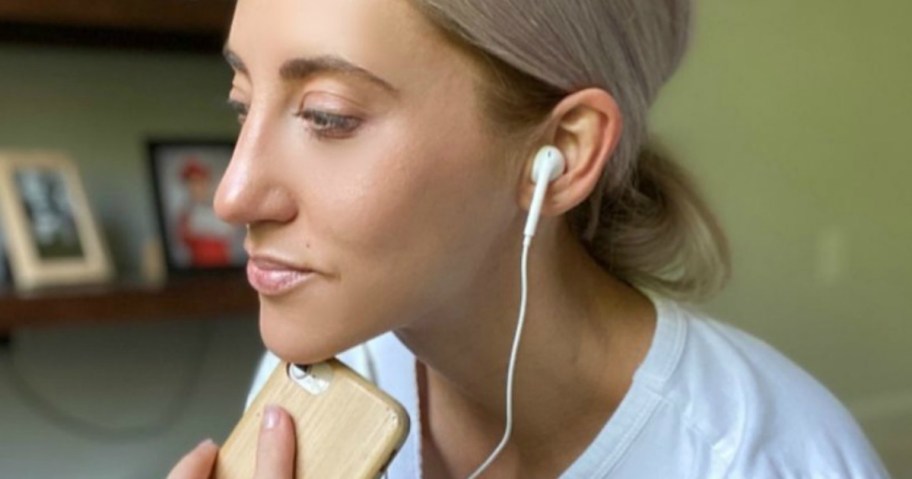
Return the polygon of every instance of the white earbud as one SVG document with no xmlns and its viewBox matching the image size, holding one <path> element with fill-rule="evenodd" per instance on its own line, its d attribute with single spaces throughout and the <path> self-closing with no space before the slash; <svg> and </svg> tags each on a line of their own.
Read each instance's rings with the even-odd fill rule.
<svg viewBox="0 0 912 479">
<path fill-rule="evenodd" d="M 534 237 L 546 191 L 549 184 L 563 174 L 565 167 L 565 161 L 561 152 L 558 148 L 549 145 L 541 148 L 536 155 L 533 165 L 532 174 L 532 180 L 535 184 L 535 188 L 524 232 L 524 235 L 528 238 Z"/>
</svg>

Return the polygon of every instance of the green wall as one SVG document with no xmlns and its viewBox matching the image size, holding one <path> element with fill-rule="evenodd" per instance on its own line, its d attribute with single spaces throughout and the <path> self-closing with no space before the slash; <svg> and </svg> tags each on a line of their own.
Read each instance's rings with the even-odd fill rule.
<svg viewBox="0 0 912 479">
<path fill-rule="evenodd" d="M 735 273 L 730 288 L 709 306 L 714 313 L 768 340 L 812 372 L 852 407 L 899 477 L 912 477 L 912 310 L 912 189 L 908 184 L 912 171 L 909 142 L 912 131 L 912 38 L 909 28 L 912 3 L 900 0 L 851 1 L 794 0 L 709 0 L 698 3 L 697 28 L 691 53 L 653 111 L 654 135 L 696 175 L 728 230 L 734 251 Z"/>
<path fill-rule="evenodd" d="M 218 55 L 174 54 L 73 49 L 58 49 L 3 46 L 0 50 L 0 148 L 52 148 L 67 151 L 78 163 L 94 210 L 99 217 L 119 269 L 126 276 L 137 275 L 142 243 L 157 234 L 145 143 L 148 138 L 234 138 L 237 124 L 225 103 L 230 85 L 229 69 Z"/>
<path fill-rule="evenodd" d="M 181 455 L 207 436 L 223 441 L 240 415 L 256 363 L 263 350 L 254 317 L 225 317 L 209 319 L 168 318 L 152 321 L 63 326 L 16 332 L 12 349 L 0 349 L 0 477 L 64 477 L 74 479 L 111 479 L 164 477 Z M 225 103 L 230 83 L 229 70 L 218 56 L 0 46 L 0 148 L 56 148 L 68 152 L 78 163 L 93 207 L 100 219 L 123 277 L 138 274 L 141 243 L 157 235 L 145 144 L 149 137 L 234 137 L 237 123 Z M 76 419 L 62 422 L 60 416 Z M 99 435 L 96 430 L 114 431 Z"/>
</svg>

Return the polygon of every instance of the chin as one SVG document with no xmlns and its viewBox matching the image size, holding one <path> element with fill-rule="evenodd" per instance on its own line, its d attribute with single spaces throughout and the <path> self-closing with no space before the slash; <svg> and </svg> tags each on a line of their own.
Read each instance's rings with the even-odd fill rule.
<svg viewBox="0 0 912 479">
<path fill-rule="evenodd" d="M 261 321 L 260 326 L 260 333 L 265 347 L 283 361 L 296 364 L 314 364 L 328 360 L 344 350 L 332 347 L 331 342 L 317 339 L 318 335 L 310 335 L 299 332 L 287 334 Z"/>
<path fill-rule="evenodd" d="M 268 350 L 284 361 L 296 364 L 313 364 L 325 361 L 354 346 L 358 343 L 342 331 L 322 325 L 309 324 L 298 315 L 292 320 L 274 310 L 270 311 L 262 307 L 260 315 L 259 327 L 262 340 Z"/>
</svg>

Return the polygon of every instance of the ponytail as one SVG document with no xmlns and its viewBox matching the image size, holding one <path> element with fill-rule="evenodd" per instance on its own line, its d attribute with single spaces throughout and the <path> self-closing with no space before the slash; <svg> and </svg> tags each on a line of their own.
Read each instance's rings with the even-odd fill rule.
<svg viewBox="0 0 912 479">
<path fill-rule="evenodd" d="M 730 274 L 730 254 L 726 238 L 717 220 L 700 196 L 693 183 L 681 167 L 649 148 L 644 148 L 640 153 L 629 182 L 612 189 L 597 191 L 584 203 L 572 211 L 569 216 L 571 227 L 594 259 L 615 276 L 627 282 L 677 299 L 690 300 L 706 299 L 723 287 Z"/>
</svg>

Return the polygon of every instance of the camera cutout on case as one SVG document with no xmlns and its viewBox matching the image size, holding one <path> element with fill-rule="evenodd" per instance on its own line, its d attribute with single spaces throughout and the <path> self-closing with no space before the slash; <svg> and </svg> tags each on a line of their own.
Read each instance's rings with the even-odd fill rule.
<svg viewBox="0 0 912 479">
<path fill-rule="evenodd" d="M 325 363 L 321 363 L 313 365 L 302 365 L 288 364 L 287 375 L 297 384 L 310 394 L 316 396 L 326 392 L 332 382 L 333 376 L 333 372 L 332 367 Z"/>
</svg>

